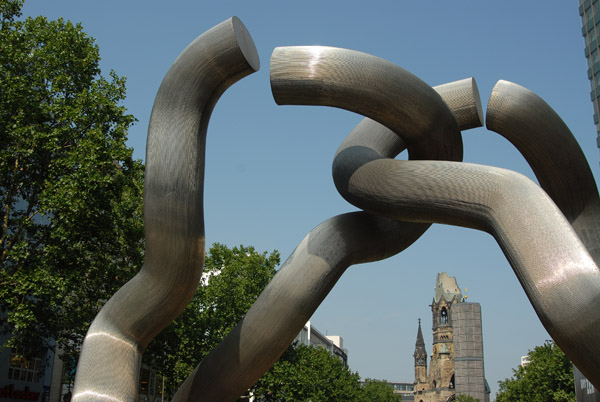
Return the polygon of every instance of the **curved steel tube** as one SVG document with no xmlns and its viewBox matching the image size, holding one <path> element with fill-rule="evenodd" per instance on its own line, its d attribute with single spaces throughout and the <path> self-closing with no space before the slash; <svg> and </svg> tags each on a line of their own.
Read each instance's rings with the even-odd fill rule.
<svg viewBox="0 0 600 402">
<path fill-rule="evenodd" d="M 361 121 L 345 139 L 336 152 L 336 156 L 345 149 L 355 146 L 370 148 L 382 157 L 394 159 L 400 152 L 406 149 L 405 138 L 409 141 L 414 137 L 427 144 L 427 135 L 423 133 L 417 133 L 407 136 L 405 132 L 413 132 L 410 128 L 404 127 L 402 131 L 397 134 L 385 126 L 367 117 Z M 448 107 L 457 121 L 459 130 L 462 131 L 483 126 L 483 113 L 479 93 L 475 79 L 473 77 L 433 87 Z"/>
<path fill-rule="evenodd" d="M 592 256 L 597 265 L 600 264 L 600 201 L 596 184 L 583 152 L 568 127 L 549 105 L 536 94 L 526 88 L 510 82 L 501 80 L 494 87 L 488 104 L 487 127 L 508 139 L 521 153 L 532 168 L 542 187 L 561 210 Z M 600 386 L 600 376 L 597 371 L 588 371 L 576 364 L 596 386 Z M 578 355 L 585 356 L 589 352 L 584 345 L 572 344 Z M 600 299 L 600 289 L 591 289 L 588 297 Z M 597 334 L 587 339 L 587 343 L 597 342 Z M 594 304 L 580 308 L 584 309 L 596 309 Z M 564 286 L 570 286 L 570 281 L 565 281 Z M 569 333 L 574 332 L 576 328 L 569 328 Z"/>
<path fill-rule="evenodd" d="M 134 401 L 138 400 L 139 369 L 142 351 L 151 339 L 180 313 L 191 299 L 197 287 L 203 266 L 204 254 L 203 190 L 205 138 L 209 118 L 215 104 L 223 92 L 236 81 L 258 70 L 259 60 L 253 41 L 241 21 L 234 16 L 201 35 L 184 50 L 168 71 L 158 91 L 150 121 L 146 159 L 144 219 L 145 224 L 146 252 L 144 268 L 107 302 L 91 325 L 83 344 L 78 366 L 73 400 Z"/>
<path fill-rule="evenodd" d="M 452 111 L 461 130 L 465 130 L 482 126 L 484 119 L 482 106 L 478 89 L 474 78 L 470 77 L 465 79 L 436 86 L 432 87 L 442 98 Z"/>
<path fill-rule="evenodd" d="M 568 221 L 545 192 L 524 176 L 507 170 L 470 164 L 435 161 L 399 161 L 381 158 L 366 161 L 369 151 L 353 147 L 340 152 L 336 159 L 336 164 L 343 167 L 343 175 L 336 175 L 336 186 L 348 201 L 367 211 L 395 219 L 443 223 L 474 228 L 491 233 L 499 243 L 544 326 L 570 359 L 594 382 L 600 370 L 600 361 L 595 358 L 600 352 L 600 342 L 596 341 L 600 312 L 592 307 L 598 302 L 600 293 L 600 271 Z"/>
<path fill-rule="evenodd" d="M 497 239 L 546 329 L 562 349 L 594 384 L 600 384 L 600 362 L 594 361 L 600 350 L 600 343 L 596 341 L 600 313 L 594 308 L 600 297 L 600 271 L 591 256 L 600 261 L 600 200 L 595 182 L 581 150 L 562 120 L 535 93 L 501 80 L 494 89 L 488 107 L 488 127 L 509 139 L 527 159 L 549 196 L 523 176 L 503 169 L 452 162 L 462 160 L 462 143 L 459 130 L 479 126 L 483 115 L 473 79 L 435 87 L 439 95 L 417 77 L 382 59 L 359 52 L 325 47 L 276 48 L 272 57 L 271 84 L 277 104 L 307 104 L 339 107 L 368 116 L 348 136 L 336 153 L 333 166 L 335 185 L 346 200 L 367 211 L 336 216 L 320 224 L 302 241 L 236 329 L 195 369 L 173 400 L 234 400 L 265 372 L 282 353 L 349 265 L 386 258 L 410 246 L 434 222 L 465 226 L 489 232 Z M 209 116 L 220 95 L 233 83 L 260 68 L 255 46 L 242 23 L 234 17 L 200 36 L 176 60 L 161 85 L 154 105 L 149 130 L 145 194 L 146 260 L 143 269 L 107 302 L 90 328 L 83 344 L 73 398 L 80 400 L 136 400 L 141 353 L 149 341 L 182 311 L 193 295 L 201 273 L 204 258 L 203 187 L 205 139 Z M 392 160 L 406 145 L 411 161 Z"/>
<path fill-rule="evenodd" d="M 597 264 L 600 264 L 600 199 L 592 172 L 579 145 L 566 125 L 550 106 L 532 91 L 511 82 L 501 80 L 495 86 L 489 99 L 486 124 L 488 129 L 495 131 L 507 139 L 519 150 L 533 170 L 542 188 L 547 192 L 571 223 Z"/>
<path fill-rule="evenodd" d="M 235 399 L 249 388 L 270 368 L 286 349 L 341 276 L 350 265 L 380 260 L 396 254 L 408 247 L 428 228 L 428 224 L 397 222 L 362 212 L 334 216 L 313 229 L 297 247 L 242 320 L 234 329 L 200 364 L 180 388 L 173 398 L 174 402 L 191 400 L 208 401 L 226 401 Z M 372 120 L 366 119 L 368 129 L 361 138 L 352 138 L 353 143 L 363 142 L 366 147 L 373 145 L 373 151 L 393 158 L 405 148 L 404 141 L 388 129 Z M 454 91 L 447 94 L 446 103 L 463 111 L 467 106 L 464 100 L 467 93 L 475 94 L 471 99 L 474 104 L 480 104 L 473 79 L 451 85 Z M 482 122 L 481 115 L 476 113 L 466 114 L 462 112 L 464 124 L 473 127 Z M 407 126 L 408 136 L 427 143 L 429 133 L 419 133 Z M 337 70 L 354 67 L 347 64 L 329 65 Z M 336 74 L 322 78 L 325 82 L 340 78 Z M 343 82 L 338 81 L 335 85 L 354 86 L 353 81 Z M 437 101 L 430 108 L 447 108 Z M 404 79 L 415 79 L 410 73 L 404 72 Z M 424 90 L 430 97 L 431 87 Z M 447 146 L 459 146 L 458 141 Z M 475 112 L 476 107 L 466 108 Z"/>
<path fill-rule="evenodd" d="M 422 232 L 405 230 L 410 225 L 375 216 L 364 212 L 356 212 L 331 218 L 318 225 L 304 238 L 260 295 L 243 319 L 217 347 L 206 356 L 181 386 L 171 401 L 175 402 L 190 401 L 233 401 L 249 389 L 277 360 L 290 344 L 347 268 L 352 264 L 383 259 L 398 253 L 415 241 Z"/>
<path fill-rule="evenodd" d="M 500 244 L 543 324 L 556 341 L 585 374 L 599 372 L 600 364 L 589 358 L 600 353 L 600 342 L 589 342 L 595 335 L 600 314 L 588 310 L 598 298 L 600 286 L 600 274 L 593 260 L 564 216 L 548 196 L 524 176 L 500 169 L 467 164 L 429 161 L 396 161 L 380 157 L 369 148 L 349 147 L 339 152 L 334 163 L 334 174 L 336 186 L 344 197 L 356 206 L 370 212 L 395 219 L 425 222 L 439 222 L 476 228 L 491 233 Z M 383 103 L 397 100 L 375 95 L 368 104 L 374 110 L 347 103 L 383 92 L 384 88 L 371 81 L 371 76 L 353 71 L 340 73 L 333 64 L 339 78 L 350 73 L 359 84 L 359 93 L 355 95 L 321 80 L 330 69 L 330 62 L 342 59 L 347 62 L 364 58 L 356 53 L 344 53 L 328 48 L 280 48 L 275 50 L 272 60 L 272 87 L 277 103 L 337 105 L 336 101 L 342 103 L 342 107 L 371 116 L 383 107 Z M 409 152 L 419 155 L 427 150 L 434 152 L 440 148 L 409 146 Z M 376 71 L 379 76 L 389 76 L 387 65 Z M 412 116 L 421 116 L 423 109 L 407 109 Z M 387 126 L 395 131 L 405 134 L 403 128 Z M 403 115 L 404 119 L 410 120 L 411 116 Z M 279 61 L 285 57 L 291 61 Z M 367 83 L 364 89 L 359 83 Z M 418 121 L 413 127 L 421 127 Z"/>
<path fill-rule="evenodd" d="M 379 122 L 402 137 L 406 143 L 411 159 L 432 159 L 462 161 L 462 140 L 456 120 L 440 96 L 431 87 L 414 75 L 394 64 L 378 57 L 352 50 L 319 46 L 277 47 L 271 56 L 271 85 L 274 98 L 277 104 L 333 106 L 355 112 Z"/>
</svg>

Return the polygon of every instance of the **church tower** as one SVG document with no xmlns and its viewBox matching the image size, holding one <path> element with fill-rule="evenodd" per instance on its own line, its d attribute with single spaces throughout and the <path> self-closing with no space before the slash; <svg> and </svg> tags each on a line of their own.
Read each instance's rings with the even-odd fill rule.
<svg viewBox="0 0 600 402">
<path fill-rule="evenodd" d="M 427 383 L 427 354 L 421 328 L 421 320 L 419 319 L 417 338 L 415 346 L 414 358 L 415 374 L 414 389 L 424 390 L 424 389 L 428 388 Z"/>
<path fill-rule="evenodd" d="M 452 309 L 453 305 L 463 302 L 462 294 L 454 277 L 450 277 L 444 272 L 437 274 L 434 299 L 431 306 L 432 312 L 433 348 L 430 368 L 429 379 L 433 388 L 442 392 L 453 392 L 455 383 L 454 372 L 454 351 L 452 313 Z"/>
<path fill-rule="evenodd" d="M 455 393 L 455 371 L 453 325 L 452 311 L 454 306 L 464 301 L 459 287 L 454 277 L 450 277 L 443 271 L 437 274 L 434 297 L 431 306 L 432 316 L 433 346 L 429 364 L 429 370 L 427 374 L 427 359 L 420 321 L 419 322 L 415 352 L 415 384 L 414 389 L 415 401 L 424 402 L 436 402 L 445 401 Z"/>
<path fill-rule="evenodd" d="M 433 300 L 431 305 L 432 317 L 433 346 L 428 368 L 427 355 L 423 338 L 420 318 L 414 355 L 415 363 L 414 402 L 442 402 L 460 394 L 469 395 L 483 402 L 489 402 L 489 387 L 485 378 L 483 363 L 483 344 L 481 310 L 479 303 L 468 303 L 463 296 L 455 278 L 443 272 L 437 274 Z"/>
</svg>

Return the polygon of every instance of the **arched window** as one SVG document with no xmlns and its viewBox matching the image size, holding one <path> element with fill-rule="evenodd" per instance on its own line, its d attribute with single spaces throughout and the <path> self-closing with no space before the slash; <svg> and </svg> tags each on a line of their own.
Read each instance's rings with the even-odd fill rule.
<svg viewBox="0 0 600 402">
<path fill-rule="evenodd" d="M 448 313 L 446 308 L 444 306 L 441 311 L 441 324 L 447 324 L 448 322 Z"/>
<path fill-rule="evenodd" d="M 433 382 L 433 387 L 434 389 L 437 388 L 437 384 L 435 379 Z"/>
<path fill-rule="evenodd" d="M 454 389 L 455 387 L 455 378 L 454 374 L 453 374 L 450 381 L 449 387 L 450 389 Z"/>
</svg>

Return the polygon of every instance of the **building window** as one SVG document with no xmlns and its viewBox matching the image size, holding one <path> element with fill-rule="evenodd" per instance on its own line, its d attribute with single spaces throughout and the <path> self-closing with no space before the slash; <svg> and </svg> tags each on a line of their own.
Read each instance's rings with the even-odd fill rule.
<svg viewBox="0 0 600 402">
<path fill-rule="evenodd" d="M 41 353 L 32 353 L 31 350 L 26 352 L 22 350 L 11 350 L 8 373 L 8 379 L 11 380 L 31 382 L 39 382 L 40 377 L 40 373 L 42 369 L 42 358 Z"/>
<path fill-rule="evenodd" d="M 154 388 L 155 384 L 154 373 L 149 369 L 143 366 L 140 372 L 140 394 L 146 396 L 154 395 Z"/>
<path fill-rule="evenodd" d="M 453 374 L 450 381 L 449 387 L 450 389 L 454 389 L 455 387 L 455 378 L 454 374 Z"/>
<path fill-rule="evenodd" d="M 445 307 L 443 307 L 441 311 L 441 324 L 447 324 L 448 322 L 448 313 Z"/>
</svg>

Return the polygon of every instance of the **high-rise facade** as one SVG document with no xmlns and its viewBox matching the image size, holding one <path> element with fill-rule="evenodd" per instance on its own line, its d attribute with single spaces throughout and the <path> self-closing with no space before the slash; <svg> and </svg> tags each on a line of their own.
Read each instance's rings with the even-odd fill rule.
<svg viewBox="0 0 600 402">
<path fill-rule="evenodd" d="M 463 394 L 468 395 L 483 402 L 489 400 L 489 390 L 486 382 L 484 370 L 483 339 L 482 330 L 481 307 L 479 303 L 470 303 L 465 302 L 455 305 L 452 314 L 453 326 L 454 360 L 455 389 L 457 395 Z"/>
<path fill-rule="evenodd" d="M 585 54 L 587 61 L 587 73 L 591 86 L 590 96 L 592 101 L 594 110 L 593 119 L 596 126 L 597 134 L 597 145 L 600 149 L 600 0 L 579 0 L 579 11 L 582 21 L 582 32 L 585 42 Z"/>
</svg>

